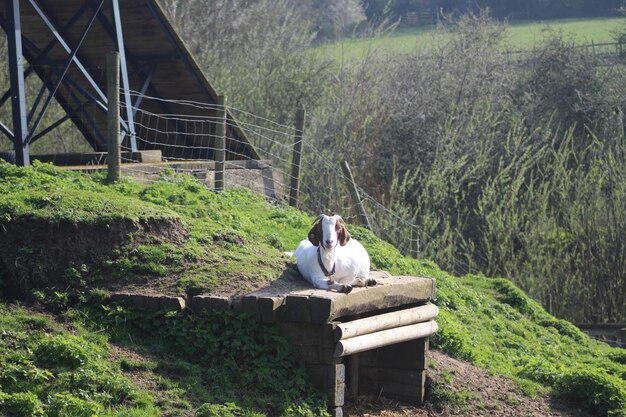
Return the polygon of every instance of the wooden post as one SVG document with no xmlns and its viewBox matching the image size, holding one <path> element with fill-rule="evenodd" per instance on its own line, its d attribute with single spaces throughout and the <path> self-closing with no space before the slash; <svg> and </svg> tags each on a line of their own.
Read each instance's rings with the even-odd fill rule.
<svg viewBox="0 0 626 417">
<path fill-rule="evenodd" d="M 225 151 L 226 114 L 226 97 L 222 95 L 217 98 L 216 124 L 215 157 L 215 181 L 214 185 L 215 191 L 220 192 L 224 190 Z"/>
<path fill-rule="evenodd" d="M 370 225 L 369 219 L 363 205 L 355 182 L 350 168 L 348 162 L 344 160 L 341 166 L 343 172 L 347 180 L 348 187 L 349 187 L 352 199 L 355 205 L 357 205 L 359 217 L 362 225 L 368 229 L 372 230 L 371 223 Z"/>
<path fill-rule="evenodd" d="M 411 230 L 410 244 L 411 250 L 411 256 L 416 259 L 419 258 L 420 248 L 420 241 L 421 235 L 420 230 L 420 226 L 416 225 L 412 225 Z"/>
<path fill-rule="evenodd" d="M 301 107 L 299 107 L 296 112 L 295 127 L 294 144 L 292 160 L 292 164 L 290 184 L 289 205 L 296 208 L 298 204 L 300 179 L 302 145 L 304 124 L 305 120 L 305 110 Z"/>
<path fill-rule="evenodd" d="M 120 84 L 119 67 L 119 52 L 111 52 L 106 55 L 107 87 L 107 98 L 108 102 L 107 119 L 107 170 L 107 182 L 115 182 L 119 181 L 121 173 L 120 129 L 119 91 Z"/>
</svg>

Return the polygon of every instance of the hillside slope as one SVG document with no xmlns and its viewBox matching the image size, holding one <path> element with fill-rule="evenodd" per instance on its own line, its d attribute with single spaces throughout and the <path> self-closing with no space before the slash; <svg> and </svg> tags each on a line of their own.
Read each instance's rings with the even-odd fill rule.
<svg viewBox="0 0 626 417">
<path fill-rule="evenodd" d="M 59 171 L 45 164 L 23 169 L 0 162 L 0 290 L 4 299 L 24 298 L 62 315 L 65 325 L 55 330 L 48 322 L 31 324 L 26 313 L 2 307 L 3 327 L 10 330 L 0 340 L 0 411 L 10 415 L 30 415 L 11 412 L 16 404 L 25 404 L 48 415 L 69 415 L 58 410 L 72 406 L 88 414 L 91 409 L 114 409 L 118 415 L 194 415 L 281 415 L 319 415 L 324 404 L 307 386 L 302 368 L 291 358 L 292 351 L 276 333 L 237 315 L 189 316 L 169 313 L 148 315 L 118 308 L 105 310 L 97 307 L 109 289 L 132 288 L 174 294 L 242 294 L 265 285 L 294 265 L 281 252 L 293 248 L 309 229 L 311 219 L 302 212 L 268 202 L 246 191 L 211 192 L 190 178 L 165 172 L 161 181 L 144 187 L 129 180 L 106 186 L 103 178 Z M 507 280 L 475 276 L 453 277 L 429 262 L 405 258 L 397 250 L 361 228 L 353 227 L 350 232 L 367 247 L 374 267 L 396 274 L 429 276 L 437 279 L 440 331 L 433 339 L 434 345 L 460 359 L 468 360 L 493 374 L 512 378 L 526 394 L 550 392 L 574 400 L 599 415 L 626 416 L 626 352 L 591 340 L 569 323 L 552 317 Z M 144 387 L 128 388 L 116 397 L 93 369 L 106 369 L 111 378 L 122 378 L 122 369 L 159 376 L 159 385 L 146 376 Z M 110 370 L 98 358 L 111 357 L 110 340 L 125 350 L 143 353 L 135 363 L 123 354 Z M 51 350 L 83 359 L 76 362 L 52 363 L 47 352 Z M 56 245 L 69 245 L 73 238 L 80 248 L 72 254 L 54 249 Z M 91 375 L 85 386 L 75 383 L 77 375 Z M 234 357 L 250 358 L 244 364 L 232 362 Z M 278 381 L 294 381 L 288 387 Z M 144 389 L 154 394 L 138 395 Z"/>
</svg>

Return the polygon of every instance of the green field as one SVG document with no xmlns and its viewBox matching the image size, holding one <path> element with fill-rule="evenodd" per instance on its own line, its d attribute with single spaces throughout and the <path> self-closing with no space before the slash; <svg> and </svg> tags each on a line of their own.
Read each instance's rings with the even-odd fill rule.
<svg viewBox="0 0 626 417">
<path fill-rule="evenodd" d="M 614 31 L 626 24 L 626 18 L 619 18 L 574 19 L 547 21 L 538 21 L 507 24 L 506 41 L 510 49 L 519 49 L 530 48 L 535 44 L 541 42 L 548 32 L 562 32 L 567 38 L 571 37 L 578 43 L 584 44 L 593 42 L 598 43 L 612 42 Z M 446 36 L 444 31 L 437 30 L 431 26 L 413 29 L 402 29 L 376 37 L 359 39 L 351 38 L 316 48 L 321 54 L 337 59 L 350 60 L 363 58 L 369 53 L 406 53 L 418 50 L 427 50 L 432 47 L 434 41 L 437 37 Z"/>
</svg>

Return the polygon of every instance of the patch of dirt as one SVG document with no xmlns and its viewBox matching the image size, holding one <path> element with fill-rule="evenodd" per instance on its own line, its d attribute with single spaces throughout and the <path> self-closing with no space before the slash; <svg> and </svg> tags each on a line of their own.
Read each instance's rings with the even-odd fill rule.
<svg viewBox="0 0 626 417">
<path fill-rule="evenodd" d="M 433 365 L 428 370 L 431 383 L 438 384 L 445 391 L 460 394 L 467 400 L 460 403 L 454 401 L 437 404 L 427 401 L 424 407 L 412 407 L 384 398 L 361 397 L 343 409 L 351 417 L 445 417 L 470 416 L 521 417 L 535 416 L 574 417 L 590 417 L 594 415 L 575 406 L 548 395 L 541 395 L 530 398 L 523 394 L 512 380 L 504 377 L 490 375 L 488 371 L 459 360 L 437 350 L 430 350 L 428 357 Z"/>
<path fill-rule="evenodd" d="M 158 238 L 168 242 L 180 243 L 188 236 L 179 218 L 151 219 L 144 221 L 134 221 L 126 219 L 105 224 L 86 224 L 63 221 L 54 223 L 34 218 L 24 218 L 10 222 L 0 223 L 0 281 L 4 281 L 4 289 L 9 296 L 17 298 L 28 297 L 30 289 L 35 285 L 39 288 L 63 283 L 64 271 L 69 267 L 79 268 L 83 264 L 89 267 L 108 257 L 118 248 L 128 244 L 139 244 L 149 238 Z"/>
</svg>

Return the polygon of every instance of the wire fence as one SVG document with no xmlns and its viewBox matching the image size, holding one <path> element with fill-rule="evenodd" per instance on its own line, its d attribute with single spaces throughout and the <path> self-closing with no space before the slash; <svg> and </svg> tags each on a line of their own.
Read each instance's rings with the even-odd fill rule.
<svg viewBox="0 0 626 417">
<path fill-rule="evenodd" d="M 135 139 L 139 149 L 145 151 L 160 151 L 162 160 L 177 171 L 195 176 L 214 189 L 219 138 L 217 124 L 225 123 L 224 183 L 226 187 L 243 187 L 276 200 L 286 201 L 293 184 L 298 183 L 298 207 L 313 214 L 336 212 L 350 223 L 363 225 L 358 206 L 360 203 L 368 216 L 372 231 L 379 237 L 395 246 L 405 254 L 419 257 L 423 245 L 421 231 L 410 216 L 395 212 L 373 197 L 358 185 L 358 175 L 355 181 L 360 200 L 356 202 L 350 192 L 350 180 L 340 168 L 342 155 L 319 147 L 304 130 L 300 162 L 300 175 L 293 175 L 294 146 L 297 140 L 296 127 L 278 123 L 234 107 L 180 100 L 166 100 L 133 92 L 134 101 L 141 96 L 141 108 L 134 107 Z M 131 164 L 135 157 L 131 152 L 122 152 L 125 172 L 146 180 L 154 178 L 163 167 L 163 163 Z M 129 138 L 124 138 L 123 148 L 128 151 Z M 122 115 L 127 113 L 122 104 Z M 253 146 L 256 156 L 251 150 Z"/>
</svg>

